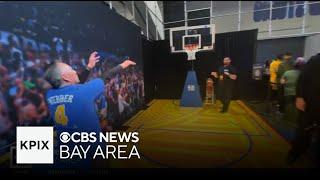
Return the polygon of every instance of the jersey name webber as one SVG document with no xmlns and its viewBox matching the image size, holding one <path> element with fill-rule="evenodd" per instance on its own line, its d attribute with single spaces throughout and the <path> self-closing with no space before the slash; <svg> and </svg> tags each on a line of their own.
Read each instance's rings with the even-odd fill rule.
<svg viewBox="0 0 320 180">
<path fill-rule="evenodd" d="M 65 95 L 61 95 L 53 96 L 49 98 L 48 97 L 48 102 L 51 106 L 52 105 L 60 103 L 71 103 L 73 102 L 73 98 L 74 96 L 69 94 L 69 95 L 67 94 Z"/>
</svg>

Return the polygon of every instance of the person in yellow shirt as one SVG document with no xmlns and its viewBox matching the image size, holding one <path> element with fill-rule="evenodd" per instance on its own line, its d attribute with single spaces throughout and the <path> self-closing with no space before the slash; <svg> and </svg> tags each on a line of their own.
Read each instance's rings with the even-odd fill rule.
<svg viewBox="0 0 320 180">
<path fill-rule="evenodd" d="M 280 54 L 271 62 L 269 70 L 270 74 L 269 87 L 269 92 L 268 99 L 272 101 L 274 99 L 277 97 L 278 83 L 279 83 L 278 81 L 277 74 L 280 63 L 281 65 L 283 55 L 281 54 Z"/>
<path fill-rule="evenodd" d="M 277 74 L 280 63 L 281 65 L 282 59 L 282 55 L 279 55 L 271 62 L 269 70 L 270 74 L 270 83 L 273 90 L 276 90 L 277 88 L 278 81 Z"/>
</svg>

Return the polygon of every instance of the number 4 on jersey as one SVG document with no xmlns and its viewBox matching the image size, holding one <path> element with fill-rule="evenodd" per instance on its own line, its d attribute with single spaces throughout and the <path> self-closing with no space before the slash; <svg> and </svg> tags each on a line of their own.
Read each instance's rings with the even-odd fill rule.
<svg viewBox="0 0 320 180">
<path fill-rule="evenodd" d="M 55 120 L 57 124 L 60 124 L 64 126 L 67 125 L 68 121 L 68 118 L 65 113 L 65 105 L 63 104 L 58 106 L 57 107 L 55 113 Z"/>
</svg>

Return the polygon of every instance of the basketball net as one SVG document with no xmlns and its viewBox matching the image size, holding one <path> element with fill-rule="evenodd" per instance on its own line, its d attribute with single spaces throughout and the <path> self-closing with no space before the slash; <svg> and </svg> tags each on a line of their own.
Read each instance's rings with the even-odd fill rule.
<svg viewBox="0 0 320 180">
<path fill-rule="evenodd" d="M 198 44 L 187 44 L 189 45 L 185 45 L 185 50 L 188 55 L 188 60 L 196 60 L 196 52 L 198 52 Z"/>
</svg>

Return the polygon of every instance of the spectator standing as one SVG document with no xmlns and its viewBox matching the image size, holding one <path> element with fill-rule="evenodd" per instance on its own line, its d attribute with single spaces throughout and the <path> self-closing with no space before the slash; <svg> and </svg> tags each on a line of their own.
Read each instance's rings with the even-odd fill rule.
<svg viewBox="0 0 320 180">
<path fill-rule="evenodd" d="M 284 87 L 285 113 L 284 119 L 287 120 L 296 120 L 297 115 L 297 111 L 295 107 L 296 87 L 297 81 L 300 74 L 301 69 L 302 69 L 305 62 L 304 58 L 300 57 L 295 61 L 294 65 L 294 69 L 286 71 L 282 76 L 280 82 Z"/>
<path fill-rule="evenodd" d="M 296 136 L 292 144 L 292 148 L 289 152 L 287 160 L 287 163 L 291 164 L 295 162 L 303 153 L 305 153 L 309 146 L 313 137 L 316 137 L 314 142 L 315 142 L 315 159 L 316 166 L 320 168 L 320 140 L 319 136 L 313 136 L 315 135 L 319 135 L 320 119 L 320 85 L 319 81 L 320 63 L 320 52 L 318 55 L 312 56 L 303 69 L 299 77 L 297 85 L 296 94 L 297 95 L 296 102 L 296 106 L 299 111 L 298 126 L 296 132 Z"/>
<path fill-rule="evenodd" d="M 287 53 L 283 56 L 283 60 L 279 65 L 276 78 L 277 78 L 278 90 L 278 95 L 279 111 L 282 113 L 284 113 L 285 105 L 284 92 L 284 88 L 282 84 L 281 85 L 280 80 L 283 74 L 287 71 L 293 69 L 292 53 Z"/>
<path fill-rule="evenodd" d="M 278 92 L 277 74 L 279 66 L 281 63 L 283 55 L 281 54 L 280 53 L 270 64 L 269 72 L 270 74 L 270 83 L 268 97 L 269 101 L 271 101 L 271 102 L 275 99 L 276 99 Z"/>
</svg>

